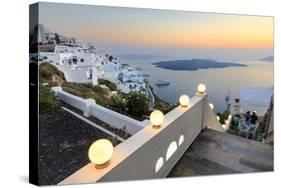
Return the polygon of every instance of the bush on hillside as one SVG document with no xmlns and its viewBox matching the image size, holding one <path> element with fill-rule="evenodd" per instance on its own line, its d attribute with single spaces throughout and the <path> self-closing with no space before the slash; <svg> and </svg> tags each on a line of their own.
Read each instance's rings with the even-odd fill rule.
<svg viewBox="0 0 281 188">
<path fill-rule="evenodd" d="M 126 115 L 128 111 L 127 105 L 127 101 L 126 100 L 121 98 L 121 97 L 117 95 L 114 95 L 110 97 L 111 104 L 110 106 L 112 110 L 113 108 L 113 110 L 122 114 Z"/>
<path fill-rule="evenodd" d="M 149 102 L 148 97 L 147 99 L 146 95 L 139 91 L 130 91 L 127 96 L 127 102 L 128 114 L 135 117 L 141 117 L 147 113 L 149 109 L 149 105 L 148 107 Z"/>
<path fill-rule="evenodd" d="M 55 98 L 51 92 L 49 88 L 41 86 L 39 86 L 39 112 L 40 114 L 50 112 L 54 110 L 57 106 L 57 102 Z"/>
<path fill-rule="evenodd" d="M 116 91 L 117 89 L 117 85 L 116 84 L 104 79 L 98 79 L 98 84 L 101 85 L 105 85 L 109 88 L 110 88 L 111 91 Z"/>
<path fill-rule="evenodd" d="M 103 94 L 101 88 L 98 86 L 93 86 L 90 84 L 74 83 L 64 82 L 62 85 L 63 90 L 72 94 L 76 96 L 78 96 L 85 99 L 91 98 L 96 100 L 96 103 L 104 106 L 108 106 L 110 104 L 110 100 Z"/>
<path fill-rule="evenodd" d="M 47 62 L 42 63 L 39 67 L 39 82 L 45 82 L 52 81 L 52 76 L 57 75 L 61 80 L 65 80 L 64 74 L 60 71 L 54 66 Z"/>
</svg>

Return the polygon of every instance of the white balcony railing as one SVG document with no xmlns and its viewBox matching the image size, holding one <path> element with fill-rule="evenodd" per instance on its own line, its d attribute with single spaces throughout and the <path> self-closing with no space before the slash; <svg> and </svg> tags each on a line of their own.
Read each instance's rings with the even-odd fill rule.
<svg viewBox="0 0 281 188">
<path fill-rule="evenodd" d="M 115 147 L 109 166 L 102 169 L 97 169 L 93 163 L 88 164 L 58 184 L 60 185 L 69 184 L 88 183 L 110 181 L 118 181 L 129 180 L 146 179 L 161 178 L 166 177 L 169 172 L 192 143 L 199 133 L 206 127 L 220 131 L 224 131 L 212 109 L 209 106 L 207 99 L 207 95 L 196 95 L 191 98 L 189 105 L 186 108 L 179 106 L 165 115 L 164 122 L 160 129 L 155 129 L 149 123 L 131 137 Z"/>
</svg>

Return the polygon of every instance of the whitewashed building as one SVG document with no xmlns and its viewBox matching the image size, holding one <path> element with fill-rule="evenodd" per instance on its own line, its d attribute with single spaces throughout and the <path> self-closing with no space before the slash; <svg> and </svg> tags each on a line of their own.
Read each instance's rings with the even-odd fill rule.
<svg viewBox="0 0 281 188">
<path fill-rule="evenodd" d="M 85 43 L 77 46 L 77 40 L 73 38 L 70 38 L 59 35 L 59 39 L 61 40 L 61 44 L 55 45 L 54 52 L 39 52 L 38 56 L 39 64 L 43 62 L 48 62 L 54 65 L 61 71 L 65 74 L 66 80 L 70 82 L 85 83 L 91 83 L 94 85 L 98 85 L 98 79 L 104 79 L 112 82 L 116 84 L 118 89 L 122 92 L 127 93 L 133 90 L 140 90 L 145 92 L 145 85 L 144 78 L 137 70 L 133 70 L 131 66 L 123 66 L 117 57 L 104 53 L 98 52 L 93 43 Z M 45 30 L 41 33 L 43 33 L 47 40 L 55 40 L 55 34 Z"/>
</svg>

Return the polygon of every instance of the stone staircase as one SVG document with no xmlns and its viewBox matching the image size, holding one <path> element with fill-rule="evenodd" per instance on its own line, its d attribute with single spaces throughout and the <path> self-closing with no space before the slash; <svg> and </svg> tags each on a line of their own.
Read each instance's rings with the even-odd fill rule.
<svg viewBox="0 0 281 188">
<path fill-rule="evenodd" d="M 245 173 L 269 171 L 273 171 L 273 146 L 233 135 L 220 132 L 209 129 L 206 129 L 200 133 L 193 143 L 169 173 L 168 177 L 188 176 L 203 175 L 227 174 L 238 173 Z"/>
</svg>

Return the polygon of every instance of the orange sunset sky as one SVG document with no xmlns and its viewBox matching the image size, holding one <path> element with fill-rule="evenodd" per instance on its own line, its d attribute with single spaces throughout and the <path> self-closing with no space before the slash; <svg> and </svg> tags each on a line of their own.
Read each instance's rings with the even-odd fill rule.
<svg viewBox="0 0 281 188">
<path fill-rule="evenodd" d="M 79 38 L 85 41 L 92 41 L 103 44 L 110 45 L 118 45 L 148 47 L 194 48 L 273 48 L 273 17 L 208 13 L 181 11 L 174 11 L 158 10 L 94 6 L 64 4 L 40 3 L 40 17 L 39 22 L 43 24 L 52 31 L 64 34 L 65 35 Z"/>
</svg>

